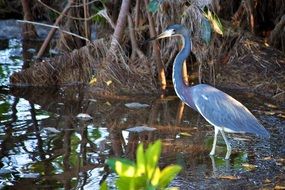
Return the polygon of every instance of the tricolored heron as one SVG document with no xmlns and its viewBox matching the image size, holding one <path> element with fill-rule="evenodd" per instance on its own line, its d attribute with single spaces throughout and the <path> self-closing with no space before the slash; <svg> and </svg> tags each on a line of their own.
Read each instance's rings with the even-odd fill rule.
<svg viewBox="0 0 285 190">
<path fill-rule="evenodd" d="M 182 25 L 178 24 L 168 26 L 160 35 L 152 39 L 158 39 L 175 36 L 179 36 L 182 40 L 183 44 L 182 48 L 175 58 L 173 65 L 172 78 L 175 91 L 179 98 L 187 105 L 201 114 L 215 129 L 214 138 L 212 149 L 209 155 L 214 155 L 215 151 L 218 134 L 220 131 L 227 147 L 227 151 L 225 159 L 229 159 L 231 152 L 231 147 L 224 132 L 235 133 L 251 133 L 266 138 L 270 136 L 268 132 L 259 122 L 250 111 L 237 100 L 225 93 L 207 84 L 200 84 L 190 87 L 185 84 L 182 77 L 182 69 L 183 63 L 189 55 L 191 50 L 191 38 L 188 29 Z"/>
</svg>

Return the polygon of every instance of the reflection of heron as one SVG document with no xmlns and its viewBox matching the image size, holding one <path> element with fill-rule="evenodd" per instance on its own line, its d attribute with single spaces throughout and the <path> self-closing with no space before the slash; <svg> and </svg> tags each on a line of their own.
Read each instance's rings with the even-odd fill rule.
<svg viewBox="0 0 285 190">
<path fill-rule="evenodd" d="M 190 87 L 185 84 L 182 77 L 182 69 L 183 63 L 190 53 L 191 49 L 191 40 L 188 29 L 181 25 L 175 24 L 167 27 L 165 31 L 153 39 L 164 38 L 174 36 L 180 36 L 183 42 L 183 45 L 181 50 L 176 57 L 173 64 L 173 82 L 176 93 L 181 100 L 189 106 L 200 113 L 215 129 L 215 135 L 212 149 L 209 155 L 214 155 L 217 140 L 217 136 L 220 130 L 227 147 L 227 151 L 225 159 L 229 159 L 231 152 L 231 147 L 224 133 L 224 132 L 241 133 L 251 133 L 268 138 L 269 134 L 265 128 L 261 125 L 248 109 L 239 102 L 227 94 L 211 86 L 204 84 L 200 84 Z"/>
</svg>

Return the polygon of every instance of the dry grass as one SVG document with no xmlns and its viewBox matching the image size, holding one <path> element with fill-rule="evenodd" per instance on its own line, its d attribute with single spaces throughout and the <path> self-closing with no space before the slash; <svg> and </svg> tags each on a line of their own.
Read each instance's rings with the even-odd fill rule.
<svg viewBox="0 0 285 190">
<path fill-rule="evenodd" d="M 180 23 L 184 24 L 190 28 L 193 44 L 193 53 L 197 62 L 200 67 L 199 72 L 200 80 L 212 84 L 227 87 L 234 87 L 252 89 L 280 101 L 284 100 L 285 83 L 284 78 L 284 54 L 268 47 L 264 46 L 262 41 L 255 39 L 253 36 L 232 28 L 230 23 L 223 23 L 226 30 L 223 37 L 213 32 L 211 42 L 207 45 L 200 39 L 201 23 L 203 16 L 201 11 L 198 7 L 199 4 L 208 5 L 211 0 L 197 1 L 179 0 L 177 1 L 165 0 L 161 6 L 158 12 L 154 14 L 157 32 L 159 33 L 170 24 L 176 23 Z M 145 56 L 138 56 L 130 60 L 130 51 L 128 34 L 126 34 L 122 42 L 115 51 L 109 51 L 110 43 L 110 39 L 105 33 L 105 38 L 97 40 L 91 44 L 68 54 L 37 63 L 30 68 L 12 75 L 10 80 L 14 84 L 28 84 L 38 86 L 60 85 L 68 83 L 88 83 L 94 76 L 97 80 L 93 88 L 114 94 L 134 94 L 157 93 L 158 86 L 156 82 L 157 75 L 156 70 L 156 65 L 151 44 L 144 44 L 140 43 L 148 38 L 149 30 L 148 32 L 147 21 L 142 21 L 141 24 L 135 31 L 140 50 L 142 50 Z M 161 57 L 166 69 L 171 65 L 181 44 L 177 43 L 177 39 L 160 40 Z M 142 18 L 146 18 L 145 14 Z"/>
</svg>

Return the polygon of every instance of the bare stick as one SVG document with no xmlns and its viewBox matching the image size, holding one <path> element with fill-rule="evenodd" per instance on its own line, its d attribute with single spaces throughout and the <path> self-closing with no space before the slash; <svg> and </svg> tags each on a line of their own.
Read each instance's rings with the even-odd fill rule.
<svg viewBox="0 0 285 190">
<path fill-rule="evenodd" d="M 71 19 L 78 20 L 90 20 L 98 14 L 92 15 L 91 16 L 87 18 L 83 18 L 75 17 L 59 11 L 49 6 L 40 0 L 38 0 L 38 2 L 48 9 L 60 15 L 63 14 L 63 16 L 64 16 Z M 73 4 L 68 8 L 75 7 L 79 7 L 79 5 L 78 6 L 73 6 Z M 90 3 L 87 3 L 88 6 L 91 2 L 88 2 Z M 82 5 L 80 5 L 80 6 L 84 6 Z M 92 3 L 94 2 L 93 0 Z"/>
<path fill-rule="evenodd" d="M 278 35 L 279 37 L 282 33 L 282 28 L 284 31 L 285 25 L 285 15 L 283 15 L 280 20 L 276 25 L 274 29 L 272 31 L 269 38 L 269 43 L 274 46 L 277 42 L 276 42 L 278 39 Z M 284 46 L 283 48 L 285 48 Z"/>
<path fill-rule="evenodd" d="M 90 40 L 77 34 L 61 29 L 59 26 L 52 25 L 41 23 L 31 21 L 23 20 L 17 20 L 17 22 L 24 23 L 28 23 L 36 25 L 45 26 L 45 27 L 54 28 L 62 32 L 76 37 L 87 41 L 91 41 Z"/>
<path fill-rule="evenodd" d="M 89 9 L 88 0 L 83 0 L 84 10 L 84 16 L 85 20 L 84 21 L 85 37 L 89 39 L 90 39 L 90 25 L 88 24 L 88 20 L 85 18 L 89 17 Z"/>
<path fill-rule="evenodd" d="M 52 28 L 48 34 L 48 35 L 42 45 L 36 57 L 36 58 L 40 58 L 43 54 L 47 47 L 50 41 L 55 33 L 57 29 L 58 28 Z M 74 0 L 69 0 L 66 6 L 60 15 L 56 20 L 54 24 L 54 26 L 58 26 L 58 25 L 62 19 L 65 14 L 66 14 L 70 7 L 74 2 Z"/>
<path fill-rule="evenodd" d="M 140 5 L 141 0 L 137 0 L 136 2 L 135 9 L 135 27 L 136 29 L 139 25 L 139 19 Z"/>
<path fill-rule="evenodd" d="M 166 80 L 164 68 L 163 64 L 161 60 L 161 56 L 159 48 L 157 41 L 153 41 L 153 52 L 155 60 L 157 64 L 158 70 L 158 78 L 161 85 L 162 95 L 163 98 L 165 92 L 166 86 Z M 150 34 L 151 38 L 156 36 L 155 26 L 152 15 L 151 14 L 148 10 L 147 12 L 148 20 L 149 24 Z M 145 5 L 146 9 L 148 5 L 148 0 L 144 0 Z"/>
<path fill-rule="evenodd" d="M 133 23 L 131 16 L 128 13 L 128 23 L 130 36 L 131 44 L 132 48 L 131 59 L 134 59 L 136 54 L 139 54 L 137 55 L 141 58 L 145 56 L 144 55 L 143 52 L 139 49 L 135 35 Z"/>
<path fill-rule="evenodd" d="M 180 101 L 178 108 L 178 111 L 177 112 L 175 124 L 178 126 L 181 122 L 182 119 L 185 106 L 185 104 L 184 103 Z"/>
</svg>

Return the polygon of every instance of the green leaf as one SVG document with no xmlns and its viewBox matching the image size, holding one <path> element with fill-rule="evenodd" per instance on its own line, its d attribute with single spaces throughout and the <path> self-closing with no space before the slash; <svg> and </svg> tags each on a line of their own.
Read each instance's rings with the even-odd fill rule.
<svg viewBox="0 0 285 190">
<path fill-rule="evenodd" d="M 146 181 L 145 177 L 141 177 L 143 176 L 139 177 L 120 177 L 116 182 L 116 186 L 117 186 L 119 190 L 132 190 L 145 189 Z"/>
<path fill-rule="evenodd" d="M 151 0 L 148 5 L 147 8 L 148 11 L 154 13 L 158 11 L 159 7 L 162 2 L 162 0 Z"/>
<path fill-rule="evenodd" d="M 116 186 L 117 186 L 119 190 L 132 190 L 131 186 L 131 182 L 132 178 L 126 177 L 121 177 L 119 178 L 118 178 L 116 182 Z"/>
<path fill-rule="evenodd" d="M 155 187 L 157 187 L 159 183 L 161 174 L 160 170 L 157 166 L 154 172 L 151 180 L 151 184 Z"/>
<path fill-rule="evenodd" d="M 139 144 L 137 148 L 136 157 L 136 161 L 137 163 L 136 168 L 137 166 L 136 171 L 136 176 L 139 176 L 145 173 L 145 157 L 143 148 L 143 144 Z"/>
<path fill-rule="evenodd" d="M 134 162 L 127 159 L 119 158 L 111 158 L 107 160 L 107 162 L 108 166 L 114 171 L 121 177 L 134 177 L 135 175 L 135 166 Z"/>
<path fill-rule="evenodd" d="M 105 181 L 101 184 L 100 189 L 101 190 L 108 190 L 108 187 L 106 181 Z"/>
<path fill-rule="evenodd" d="M 155 186 L 154 188 L 151 184 L 149 185 L 144 189 L 149 190 L 156 190 Z"/>
<path fill-rule="evenodd" d="M 209 10 L 207 9 L 204 13 L 204 15 L 209 21 L 210 22 L 213 29 L 216 33 L 223 35 L 224 31 L 223 27 L 217 15 L 213 12 L 213 13 Z"/>
<path fill-rule="evenodd" d="M 207 20 L 209 19 L 203 18 L 201 22 L 201 28 L 200 32 L 201 30 L 200 34 L 203 41 L 207 44 L 209 44 L 210 43 L 212 31 L 210 22 Z"/>
<path fill-rule="evenodd" d="M 182 167 L 178 165 L 171 165 L 166 167 L 161 171 L 159 183 L 159 188 L 163 188 L 167 187 L 168 184 L 174 179 L 177 174 L 181 171 Z"/>
<path fill-rule="evenodd" d="M 8 113 L 10 106 L 9 102 L 3 101 L 3 103 L 0 103 L 0 111 L 1 115 L 0 113 L 0 118 L 3 122 L 3 120 L 7 120 L 9 117 L 5 114 L 3 113 Z"/>
<path fill-rule="evenodd" d="M 146 171 L 148 179 L 151 180 L 156 168 L 158 161 L 160 157 L 161 149 L 161 141 L 157 140 L 154 144 L 150 144 L 147 149 L 145 154 L 146 158 Z"/>
</svg>

